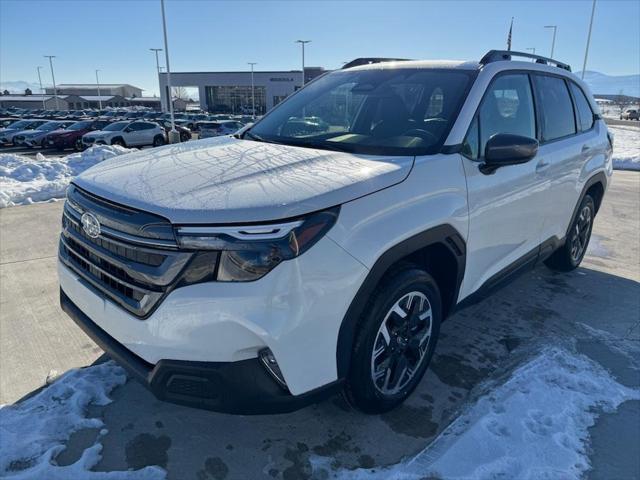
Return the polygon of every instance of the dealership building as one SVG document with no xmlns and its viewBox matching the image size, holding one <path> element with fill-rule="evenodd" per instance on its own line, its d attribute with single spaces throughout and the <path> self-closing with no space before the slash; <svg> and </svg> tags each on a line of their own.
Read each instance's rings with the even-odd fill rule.
<svg viewBox="0 0 640 480">
<path fill-rule="evenodd" d="M 224 113 L 243 113 L 252 107 L 252 75 L 250 71 L 230 71 L 228 72 L 171 72 L 171 83 L 173 87 L 197 88 L 199 96 L 200 108 L 205 111 Z M 253 75 L 256 113 L 263 114 L 302 86 L 302 70 L 292 71 L 255 71 Z M 166 72 L 158 74 L 163 107 L 167 104 L 168 93 Z M 305 82 L 309 81 L 325 72 L 322 67 L 307 67 L 305 71 Z"/>
</svg>

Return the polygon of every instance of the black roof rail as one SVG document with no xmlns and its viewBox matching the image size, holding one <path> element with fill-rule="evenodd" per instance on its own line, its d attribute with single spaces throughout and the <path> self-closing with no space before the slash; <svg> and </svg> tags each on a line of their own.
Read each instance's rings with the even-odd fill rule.
<svg viewBox="0 0 640 480">
<path fill-rule="evenodd" d="M 395 58 L 389 58 L 367 57 L 358 58 L 351 61 L 343 65 L 342 69 L 346 69 L 349 68 L 363 65 L 380 63 L 387 62 L 402 61 L 406 61 L 409 59 Z"/>
<path fill-rule="evenodd" d="M 486 54 L 484 55 L 480 61 L 481 66 L 486 64 L 498 61 L 511 60 L 513 56 L 535 59 L 535 63 L 544 64 L 551 64 L 568 71 L 571 72 L 571 68 L 570 65 L 564 63 L 547 57 L 524 52 L 501 50 L 491 50 Z"/>
</svg>

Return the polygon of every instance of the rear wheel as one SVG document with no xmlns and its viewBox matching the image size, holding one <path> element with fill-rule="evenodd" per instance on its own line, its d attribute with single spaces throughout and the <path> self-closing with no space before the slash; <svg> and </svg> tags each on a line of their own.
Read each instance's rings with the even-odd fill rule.
<svg viewBox="0 0 640 480">
<path fill-rule="evenodd" d="M 165 143 L 164 137 L 161 135 L 156 135 L 154 138 L 153 142 L 153 146 L 156 147 L 164 145 Z"/>
<path fill-rule="evenodd" d="M 572 224 L 566 239 L 564 245 L 550 256 L 545 262 L 548 267 L 554 270 L 563 271 L 570 271 L 578 267 L 583 259 L 587 249 L 593 226 L 593 222 L 595 215 L 595 204 L 593 199 L 588 193 L 583 199 L 579 206 L 577 215 Z"/>
<path fill-rule="evenodd" d="M 350 404 L 366 413 L 382 413 L 395 408 L 411 394 L 422 378 L 434 352 L 439 332 L 442 310 L 439 290 L 434 280 L 427 272 L 413 265 L 408 265 L 387 277 L 375 291 L 362 316 L 357 334 L 345 390 L 345 396 Z"/>
</svg>

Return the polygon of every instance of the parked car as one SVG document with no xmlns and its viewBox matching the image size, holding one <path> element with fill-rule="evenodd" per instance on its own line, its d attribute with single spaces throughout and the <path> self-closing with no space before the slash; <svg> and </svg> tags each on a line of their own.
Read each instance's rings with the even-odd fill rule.
<svg viewBox="0 0 640 480">
<path fill-rule="evenodd" d="M 420 382 L 434 353 L 442 321 L 453 312 L 480 299 L 505 282 L 543 260 L 553 270 L 567 272 L 579 266 L 588 247 L 591 230 L 612 173 L 612 139 L 587 86 L 561 62 L 511 51 L 492 51 L 476 62 L 385 61 L 364 59 L 314 80 L 241 134 L 175 148 L 152 149 L 102 162 L 76 177 L 68 191 L 59 250 L 59 273 L 62 308 L 111 356 L 163 400 L 232 413 L 267 413 L 293 410 L 342 390 L 350 404 L 367 413 L 386 412 L 402 403 Z M 299 132 L 299 118 L 316 117 L 323 130 Z"/>
<path fill-rule="evenodd" d="M 14 145 L 19 146 L 23 146 L 32 148 L 35 147 L 43 147 L 45 139 L 49 133 L 56 131 L 64 131 L 64 129 L 75 122 L 73 121 L 49 121 L 37 127 L 37 128 L 20 132 L 14 136 L 13 141 Z"/>
<path fill-rule="evenodd" d="M 3 129 L 8 127 L 12 124 L 20 120 L 17 120 L 19 119 L 8 117 L 10 118 L 0 118 L 0 129 Z"/>
<path fill-rule="evenodd" d="M 241 122 L 232 120 L 223 120 L 225 121 L 205 122 L 198 122 L 199 139 L 201 139 L 225 135 L 231 135 L 244 126 Z"/>
<path fill-rule="evenodd" d="M 61 151 L 68 148 L 72 148 L 78 151 L 83 150 L 82 136 L 90 132 L 102 130 L 111 123 L 107 120 L 83 120 L 74 123 L 63 130 L 50 132 L 46 137 L 44 141 L 44 146 L 51 148 L 55 148 Z"/>
<path fill-rule="evenodd" d="M 640 114 L 638 110 L 636 109 L 628 109 L 620 115 L 620 119 L 623 120 L 640 120 Z"/>
<path fill-rule="evenodd" d="M 97 144 L 118 145 L 126 147 L 133 146 L 137 147 L 150 145 L 157 146 L 165 144 L 165 132 L 159 125 L 153 122 L 141 121 L 118 121 L 107 126 L 99 131 L 95 131 L 85 134 L 82 138 L 83 146 L 88 147 Z"/>
<path fill-rule="evenodd" d="M 178 132 L 179 132 L 180 136 L 180 142 L 186 142 L 192 138 L 192 133 L 190 129 L 184 126 L 176 124 L 175 127 Z M 168 135 L 171 129 L 170 123 L 169 125 L 164 127 L 165 132 L 166 134 L 165 138 L 168 143 Z"/>
<path fill-rule="evenodd" d="M 27 119 L 14 122 L 7 127 L 0 130 L 0 146 L 14 145 L 13 139 L 15 135 L 32 130 L 47 122 L 47 120 L 33 119 Z"/>
</svg>

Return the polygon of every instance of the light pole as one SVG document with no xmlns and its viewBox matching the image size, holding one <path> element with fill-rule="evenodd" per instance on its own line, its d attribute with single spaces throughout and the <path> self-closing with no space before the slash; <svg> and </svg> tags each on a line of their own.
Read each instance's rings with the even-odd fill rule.
<svg viewBox="0 0 640 480">
<path fill-rule="evenodd" d="M 160 0 L 162 17 L 164 41 L 164 46 L 166 67 L 168 98 L 171 126 L 171 130 L 168 135 L 169 143 L 180 143 L 180 137 L 175 128 L 175 124 L 174 111 L 172 99 L 172 91 L 170 71 L 170 67 L 167 34 L 165 12 L 165 5 L 164 0 Z"/>
<path fill-rule="evenodd" d="M 161 69 L 159 64 L 159 60 L 158 53 L 159 52 L 163 51 L 163 49 L 157 48 L 150 48 L 149 50 L 154 52 L 156 61 L 157 72 L 160 73 Z"/>
<path fill-rule="evenodd" d="M 258 63 L 254 62 L 248 62 L 248 63 L 251 67 L 251 83 L 252 105 L 252 113 L 254 120 L 255 118 L 256 113 L 255 104 L 255 98 L 254 77 L 254 66 Z"/>
<path fill-rule="evenodd" d="M 596 3 L 596 0 L 593 0 L 591 16 L 586 47 L 584 60 L 583 67 L 581 75 L 581 78 L 584 79 L 585 72 L 587 63 L 588 53 L 589 49 L 593 23 Z"/>
<path fill-rule="evenodd" d="M 552 43 L 551 50 L 550 58 L 553 58 L 554 53 L 555 45 L 557 30 L 557 25 L 548 25 L 543 27 L 546 28 L 553 29 Z"/>
<path fill-rule="evenodd" d="M 52 78 L 54 94 L 55 102 L 56 106 L 56 110 L 59 110 L 59 106 L 57 92 L 55 79 L 53 66 L 52 59 L 57 57 L 51 55 L 44 55 L 43 57 L 49 59 L 50 67 Z"/>
<path fill-rule="evenodd" d="M 305 44 L 309 43 L 312 41 L 310 40 L 296 40 L 295 44 L 296 43 L 300 43 L 302 48 L 302 86 L 306 85 L 305 84 Z"/>
<path fill-rule="evenodd" d="M 39 82 L 42 98 L 43 111 L 44 110 L 46 110 L 46 107 L 44 94 L 45 94 L 42 84 L 40 69 L 44 67 L 40 66 L 37 66 L 37 70 Z"/>
<path fill-rule="evenodd" d="M 100 84 L 99 80 L 98 73 L 100 70 L 96 69 L 95 72 L 96 80 L 97 84 L 97 88 L 99 105 L 99 109 L 102 110 L 102 105 L 100 89 Z"/>
<path fill-rule="evenodd" d="M 535 55 L 536 49 L 535 47 L 527 47 L 526 50 L 531 51 L 533 55 Z M 533 62 L 535 62 L 535 59 L 532 59 Z"/>
</svg>

